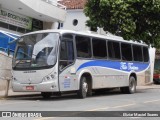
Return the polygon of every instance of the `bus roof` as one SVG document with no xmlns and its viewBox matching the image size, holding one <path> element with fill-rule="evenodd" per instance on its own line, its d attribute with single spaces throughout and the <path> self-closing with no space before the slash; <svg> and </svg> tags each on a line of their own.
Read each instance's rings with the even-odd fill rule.
<svg viewBox="0 0 160 120">
<path fill-rule="evenodd" d="M 123 42 L 135 44 L 139 45 L 148 46 L 147 44 L 143 43 L 142 43 L 135 41 L 129 40 L 131 41 L 126 40 L 125 41 L 122 37 L 114 35 L 110 33 L 106 34 L 99 34 L 95 32 L 89 31 L 77 31 L 69 30 L 55 29 L 50 29 L 46 30 L 43 30 L 32 32 L 22 35 L 23 36 L 33 34 L 41 33 L 56 32 L 61 34 L 68 33 L 79 35 L 89 36 L 92 37 L 96 37 L 98 38 L 111 40 Z"/>
</svg>

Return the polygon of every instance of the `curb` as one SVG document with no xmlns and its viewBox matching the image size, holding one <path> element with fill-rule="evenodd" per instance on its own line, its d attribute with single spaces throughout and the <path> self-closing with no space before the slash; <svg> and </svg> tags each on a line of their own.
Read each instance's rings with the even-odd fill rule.
<svg viewBox="0 0 160 120">
<path fill-rule="evenodd" d="M 160 85 L 157 85 L 151 84 L 149 85 L 141 86 L 137 86 L 137 89 L 160 89 Z"/>
<path fill-rule="evenodd" d="M 140 90 L 146 89 L 144 90 L 151 89 L 160 89 L 160 88 L 136 88 Z"/>
<path fill-rule="evenodd" d="M 7 98 L 11 98 L 24 97 L 30 97 L 37 96 L 41 96 L 41 94 L 24 94 L 22 95 L 14 95 L 4 96 L 0 96 L 0 100 L 7 99 Z"/>
<path fill-rule="evenodd" d="M 41 94 L 25 94 L 21 95 L 10 95 L 4 98 L 8 98 L 21 97 L 28 97 L 37 96 L 41 96 Z"/>
<path fill-rule="evenodd" d="M 13 92 L 12 89 L 9 89 L 7 96 L 5 96 L 5 91 L 3 90 L 4 91 L 0 91 L 4 94 L 0 94 L 0 99 L 10 98 L 17 97 L 23 97 L 27 96 L 25 97 L 34 96 L 40 96 L 41 95 L 40 92 Z"/>
</svg>

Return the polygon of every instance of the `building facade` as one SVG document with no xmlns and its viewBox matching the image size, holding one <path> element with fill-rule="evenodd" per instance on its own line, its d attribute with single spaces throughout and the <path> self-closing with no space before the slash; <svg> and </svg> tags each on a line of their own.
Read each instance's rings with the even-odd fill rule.
<svg viewBox="0 0 160 120">
<path fill-rule="evenodd" d="M 60 3 L 67 7 L 67 14 L 66 19 L 62 26 L 61 25 L 61 29 L 67 29 L 71 30 L 80 31 L 88 30 L 90 29 L 86 26 L 86 22 L 89 18 L 85 16 L 84 12 L 83 11 L 86 1 L 87 0 L 62 0 L 58 3 Z"/>
<path fill-rule="evenodd" d="M 66 6 L 67 10 L 67 14 L 66 19 L 62 26 L 61 25 L 61 29 L 66 29 L 78 31 L 90 31 L 90 28 L 86 26 L 86 22 L 89 18 L 85 16 L 84 12 L 84 8 L 87 1 L 88 0 L 62 0 L 58 2 L 62 4 L 65 6 Z M 106 34 L 106 32 L 102 30 L 104 29 L 101 28 L 97 28 L 97 33 L 102 34 Z"/>
<path fill-rule="evenodd" d="M 65 21 L 66 15 L 66 7 L 58 2 L 57 0 L 11 0 L 13 1 L 7 0 L 0 0 L 0 50 L 6 50 L 6 49 L 8 46 L 8 42 L 12 41 L 14 38 L 25 33 L 27 33 L 33 31 L 41 30 L 46 29 L 56 29 L 58 28 L 58 24 L 56 23 L 62 23 Z"/>
</svg>

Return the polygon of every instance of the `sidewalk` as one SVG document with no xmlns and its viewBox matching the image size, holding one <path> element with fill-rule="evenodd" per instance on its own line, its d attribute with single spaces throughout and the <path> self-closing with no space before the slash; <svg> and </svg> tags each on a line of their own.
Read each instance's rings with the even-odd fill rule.
<svg viewBox="0 0 160 120">
<path fill-rule="evenodd" d="M 41 93 L 39 92 L 13 92 L 12 89 L 9 89 L 8 93 L 8 97 L 12 97 L 16 96 L 14 97 L 19 96 L 28 96 L 37 95 L 41 95 Z M 5 91 L 0 91 L 0 98 L 5 98 Z"/>
<path fill-rule="evenodd" d="M 137 85 L 137 89 L 160 89 L 160 83 L 159 85 L 157 84 L 158 85 L 154 84 L 149 84 L 151 85 L 138 86 Z"/>
<path fill-rule="evenodd" d="M 23 96 L 30 96 L 37 95 L 41 95 L 41 93 L 39 92 L 13 92 L 11 88 L 8 93 L 8 97 L 12 97 Z M 138 86 L 137 85 L 137 90 L 144 89 L 160 89 L 160 85 L 150 84 L 152 85 Z M 0 91 L 0 98 L 5 98 L 4 95 L 5 95 L 5 91 Z"/>
</svg>

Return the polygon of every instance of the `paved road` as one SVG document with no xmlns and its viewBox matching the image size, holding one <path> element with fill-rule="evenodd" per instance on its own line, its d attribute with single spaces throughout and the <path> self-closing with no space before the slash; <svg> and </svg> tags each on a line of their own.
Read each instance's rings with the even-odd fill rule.
<svg viewBox="0 0 160 120">
<path fill-rule="evenodd" d="M 81 111 L 79 112 L 88 111 L 160 111 L 160 88 L 155 88 L 157 89 L 138 89 L 136 94 L 123 94 L 118 91 L 107 92 L 102 94 L 97 95 L 95 94 L 91 97 L 89 97 L 85 99 L 78 99 L 76 95 L 72 94 L 68 95 L 64 95 L 60 97 L 56 97 L 54 96 L 50 99 L 45 100 L 39 95 L 34 96 L 30 95 L 26 96 L 13 96 L 6 99 L 1 99 L 0 102 L 0 111 Z M 35 120 L 50 120 L 56 118 L 54 117 L 50 118 L 38 118 Z M 73 116 L 72 112 L 68 112 L 70 113 L 64 113 L 65 116 L 65 114 Z M 92 119 L 88 117 L 86 118 L 82 118 L 85 119 Z M 132 118 L 133 117 L 126 117 L 128 118 Z M 135 117 L 137 118 L 141 118 L 142 117 Z M 66 119 L 64 118 L 58 118 L 61 119 Z M 149 118 L 147 119 L 152 119 L 153 120 L 153 118 Z M 93 120 L 97 118 L 92 118 Z M 79 120 L 79 118 L 76 119 Z M 72 119 L 74 118 L 69 118 Z"/>
</svg>

